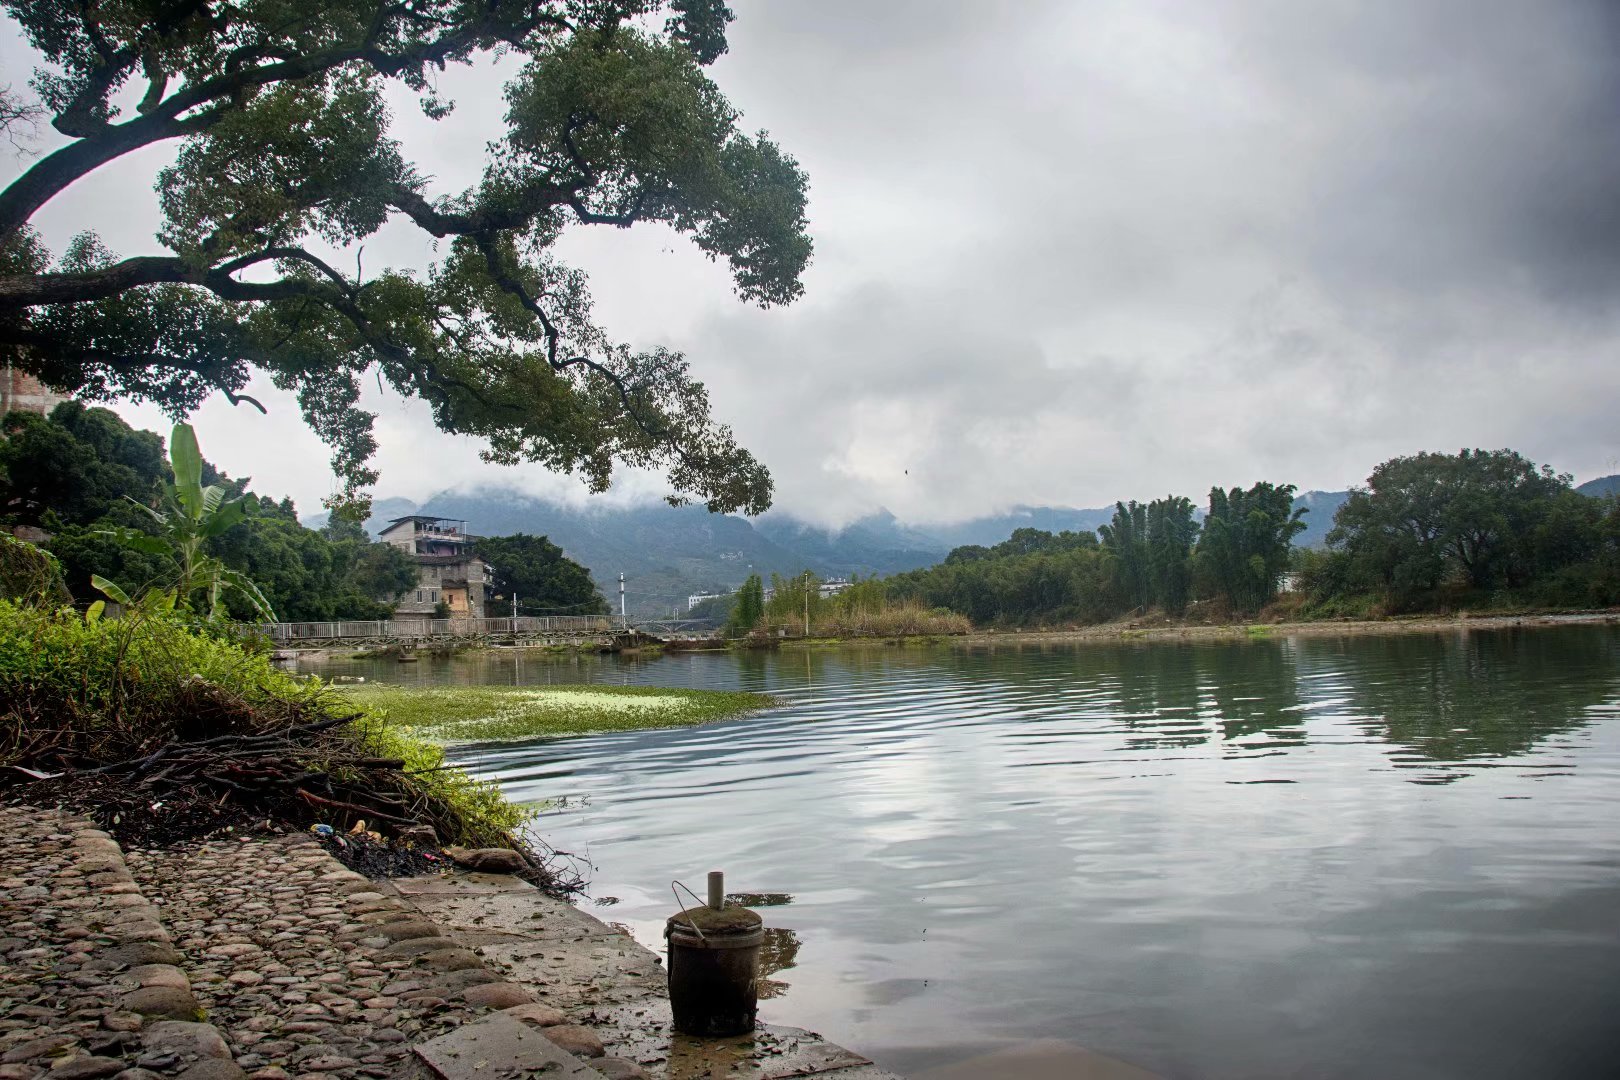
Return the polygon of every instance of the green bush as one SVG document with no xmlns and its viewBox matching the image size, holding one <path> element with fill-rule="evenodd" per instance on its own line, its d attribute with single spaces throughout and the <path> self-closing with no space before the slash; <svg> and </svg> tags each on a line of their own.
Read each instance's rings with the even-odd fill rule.
<svg viewBox="0 0 1620 1080">
<path fill-rule="evenodd" d="M 133 613 L 122 619 L 87 618 L 71 609 L 44 610 L 0 600 L 0 764 L 62 769 L 87 768 L 124 761 L 151 752 L 172 741 L 193 741 L 225 734 L 259 734 L 283 731 L 342 717 L 348 721 L 314 739 L 293 738 L 289 750 L 309 771 L 325 770 L 324 760 L 364 757 L 405 759 L 405 771 L 388 773 L 389 793 L 422 810 L 445 841 L 477 845 L 507 843 L 530 814 L 504 800 L 496 788 L 445 765 L 441 749 L 416 739 L 316 680 L 302 680 L 275 668 L 268 657 L 189 625 L 179 617 Z M 343 779 L 341 764 L 332 773 Z"/>
<path fill-rule="evenodd" d="M 70 599 L 64 584 L 61 565 L 52 554 L 37 546 L 17 539 L 5 533 L 0 533 L 0 599 L 13 600 L 29 604 L 62 604 Z"/>
</svg>

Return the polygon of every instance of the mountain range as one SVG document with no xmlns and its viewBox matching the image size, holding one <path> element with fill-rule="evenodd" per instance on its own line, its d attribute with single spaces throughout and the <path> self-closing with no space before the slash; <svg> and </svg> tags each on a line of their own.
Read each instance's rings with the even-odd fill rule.
<svg viewBox="0 0 1620 1080">
<path fill-rule="evenodd" d="M 970 544 L 995 545 L 1026 526 L 1052 532 L 1093 530 L 1112 519 L 1113 508 L 1016 507 L 1005 513 L 947 525 L 909 525 L 882 511 L 838 529 L 823 528 L 775 511 L 754 519 L 712 514 L 697 506 L 673 507 L 660 503 L 623 507 L 567 508 L 507 489 L 439 492 L 420 504 L 401 498 L 378 499 L 367 525 L 374 535 L 392 519 L 417 513 L 464 520 L 474 535 L 505 535 L 518 532 L 544 535 L 589 569 L 605 596 L 616 602 L 618 574 L 626 575 L 626 609 L 643 616 L 683 612 L 689 595 L 734 590 L 750 573 L 792 575 L 809 569 L 824 577 L 897 573 L 939 563 L 952 548 Z M 1305 519 L 1309 527 L 1295 543 L 1319 545 L 1345 492 L 1308 492 L 1295 501 L 1311 511 Z M 313 528 L 324 522 L 324 514 L 304 519 Z"/>
<path fill-rule="evenodd" d="M 1588 481 L 1577 486 L 1575 490 L 1580 493 L 1594 497 L 1605 498 L 1620 495 L 1620 475 L 1610 475 Z"/>
</svg>

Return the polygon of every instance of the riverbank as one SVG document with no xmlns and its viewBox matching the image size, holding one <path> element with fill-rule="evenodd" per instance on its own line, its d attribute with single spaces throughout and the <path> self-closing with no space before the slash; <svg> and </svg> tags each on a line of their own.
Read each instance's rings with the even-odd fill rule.
<svg viewBox="0 0 1620 1080">
<path fill-rule="evenodd" d="M 698 1080 L 726 1067 L 754 1076 L 823 1074 L 831 1080 L 893 1080 L 866 1060 L 805 1031 L 764 1026 L 745 1039 L 693 1040 L 672 1032 L 660 958 L 619 931 L 507 874 L 444 874 L 373 880 L 343 867 L 306 833 L 223 836 L 160 850 L 124 848 L 85 818 L 58 811 L 0 808 L 0 840 L 9 852 L 6 873 L 0 876 L 0 1052 L 5 1080 L 95 1080 L 116 1075 L 179 1080 L 279 1080 L 319 1076 L 339 1080 L 431 1076 L 452 1080 L 542 1072 L 568 1080 Z"/>
<path fill-rule="evenodd" d="M 1299 637 L 1359 636 L 1383 634 L 1427 633 L 1582 625 L 1620 625 L 1620 611 L 1551 614 L 1468 616 L 1421 616 L 1375 620 L 1337 620 L 1209 625 L 1169 625 L 1151 626 L 1117 623 L 1061 630 L 1017 631 L 979 631 L 946 639 L 951 645 L 972 647 L 1032 643 L 1163 641 L 1228 641 Z"/>
</svg>

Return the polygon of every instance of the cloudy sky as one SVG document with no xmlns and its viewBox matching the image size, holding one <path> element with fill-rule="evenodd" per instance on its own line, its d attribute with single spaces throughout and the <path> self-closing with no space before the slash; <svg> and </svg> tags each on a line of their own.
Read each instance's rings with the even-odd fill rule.
<svg viewBox="0 0 1620 1080">
<path fill-rule="evenodd" d="M 722 416 L 774 471 L 780 510 L 835 524 L 884 506 L 909 522 L 957 520 L 1024 503 L 1085 506 L 1266 479 L 1311 488 L 1344 488 L 1386 457 L 1426 449 L 1511 446 L 1583 479 L 1620 469 L 1620 13 L 1603 0 L 1428 0 L 1418 3 L 906 0 L 740 0 L 731 51 L 713 73 L 751 126 L 768 128 L 810 173 L 816 257 L 802 302 L 765 312 L 736 302 L 724 273 L 666 231 L 580 230 L 565 252 L 592 273 L 600 321 L 620 340 L 685 350 Z M 232 473 L 312 509 L 334 486 L 321 448 L 285 397 L 261 387 L 270 416 L 210 403 L 196 419 L 205 451 Z M 424 496 L 443 487 L 507 484 L 562 498 L 583 498 L 577 480 L 480 464 L 476 444 L 435 434 L 420 406 L 378 393 L 381 495 Z M 433 125 L 402 98 L 397 132 L 442 193 L 476 180 L 485 142 L 499 130 L 507 63 L 442 77 L 458 111 Z M 76 185 L 36 219 L 55 246 L 88 224 L 126 255 L 156 250 L 150 178 L 166 159 L 160 149 Z M 366 265 L 421 265 L 434 255 L 420 233 L 393 227 L 367 244 Z M 6 82 L 21 84 L 32 61 L 9 28 L 0 51 Z M 630 476 L 611 498 L 649 497 L 658 479 Z M 160 428 L 156 411 L 127 408 L 129 418 Z"/>
</svg>

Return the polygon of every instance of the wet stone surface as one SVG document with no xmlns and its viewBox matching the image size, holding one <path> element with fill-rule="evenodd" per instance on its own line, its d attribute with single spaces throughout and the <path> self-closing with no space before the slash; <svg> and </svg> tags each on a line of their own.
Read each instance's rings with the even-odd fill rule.
<svg viewBox="0 0 1620 1080">
<path fill-rule="evenodd" d="M 216 839 L 181 848 L 128 852 L 128 863 L 143 890 L 155 900 L 184 960 L 180 965 L 194 995 L 221 1032 L 236 1063 L 257 1079 L 426 1076 L 410 1048 L 490 1011 L 467 992 L 498 977 L 453 951 L 455 944 L 364 877 L 345 868 L 307 837 Z"/>
</svg>

